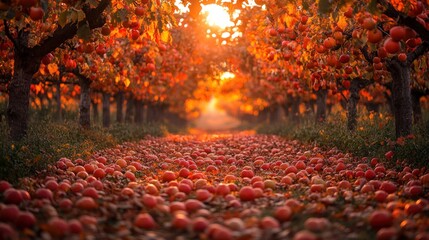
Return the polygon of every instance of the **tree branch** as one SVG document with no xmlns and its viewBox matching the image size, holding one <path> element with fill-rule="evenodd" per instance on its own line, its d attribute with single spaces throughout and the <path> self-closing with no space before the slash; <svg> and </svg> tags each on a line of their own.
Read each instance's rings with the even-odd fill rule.
<svg viewBox="0 0 429 240">
<path fill-rule="evenodd" d="M 73 73 L 77 78 L 86 82 L 91 82 L 90 78 L 89 78 L 82 74 L 78 66 L 77 68 L 76 68 L 72 70 L 67 70 L 66 68 L 65 72 Z"/>
<path fill-rule="evenodd" d="M 387 16 L 396 20 L 398 24 L 405 25 L 411 28 L 416 31 L 418 35 L 422 38 L 423 41 L 429 41 L 429 31 L 422 25 L 413 17 L 407 16 L 399 12 L 395 9 L 391 3 L 384 0 L 379 0 L 379 3 L 386 7 L 385 11 L 383 13 Z"/>
<path fill-rule="evenodd" d="M 54 84 L 54 83 L 58 84 L 57 83 L 63 84 L 76 85 L 80 83 L 77 81 L 64 81 L 48 79 L 44 79 L 43 81 L 41 80 L 37 80 L 33 79 L 31 83 L 34 84 L 45 83 L 49 83 Z"/>
<path fill-rule="evenodd" d="M 420 89 L 412 88 L 411 91 L 412 95 L 415 95 L 419 97 L 423 97 L 424 96 L 429 95 L 429 89 L 425 88 L 426 89 Z"/>
<path fill-rule="evenodd" d="M 67 24 L 63 27 L 59 27 L 55 30 L 51 36 L 47 38 L 38 45 L 32 48 L 33 52 L 35 56 L 42 57 L 51 52 L 61 45 L 67 40 L 73 38 L 77 33 L 78 28 L 88 23 L 90 30 L 101 27 L 105 24 L 105 20 L 102 14 L 105 9 L 111 4 L 111 0 L 102 0 L 96 8 L 88 9 L 84 9 L 86 17 L 81 21 L 77 23 L 71 23 Z"/>
<path fill-rule="evenodd" d="M 368 50 L 368 46 L 366 45 L 361 48 L 360 49 L 364 57 L 367 61 L 368 62 L 372 64 L 373 63 L 374 55 L 375 57 L 375 52 L 373 52 L 369 53 Z"/>
<path fill-rule="evenodd" d="M 346 103 L 350 102 L 349 101 L 349 100 L 344 94 L 342 91 L 339 91 L 340 95 L 342 96 Z"/>
<path fill-rule="evenodd" d="M 6 19 L 2 20 L 4 21 L 4 27 L 6 36 L 10 39 L 15 47 L 15 48 L 19 47 L 17 46 L 18 44 L 15 38 L 13 37 L 9 27 L 8 23 Z"/>
<path fill-rule="evenodd" d="M 407 54 L 407 64 L 410 64 L 415 60 L 424 54 L 429 50 L 429 42 L 425 41 L 420 45 L 413 51 Z"/>
</svg>

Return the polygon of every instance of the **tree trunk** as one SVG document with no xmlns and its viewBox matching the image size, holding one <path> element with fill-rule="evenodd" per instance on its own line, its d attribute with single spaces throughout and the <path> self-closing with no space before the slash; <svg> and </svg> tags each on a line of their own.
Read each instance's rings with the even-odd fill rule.
<svg viewBox="0 0 429 240">
<path fill-rule="evenodd" d="M 269 108 L 270 108 L 269 118 L 269 122 L 270 124 L 274 124 L 278 122 L 279 120 L 279 111 L 278 104 L 274 103 L 275 104 L 271 104 Z"/>
<path fill-rule="evenodd" d="M 8 88 L 9 94 L 9 100 L 6 113 L 9 130 L 9 135 L 12 140 L 20 140 L 27 134 L 29 114 L 29 109 L 30 87 L 33 76 L 38 70 L 41 59 L 34 58 L 34 56 L 27 55 L 26 52 L 20 53 L 15 48 L 14 74 Z"/>
<path fill-rule="evenodd" d="M 55 96 L 57 105 L 56 106 L 56 117 L 57 121 L 62 122 L 63 120 L 62 106 L 61 97 L 61 84 L 59 81 L 56 85 L 57 91 Z M 60 79 L 61 81 L 61 76 Z"/>
<path fill-rule="evenodd" d="M 116 96 L 116 105 L 117 109 L 116 114 L 116 120 L 118 123 L 122 123 L 123 121 L 123 111 L 124 97 L 124 93 L 121 91 L 119 91 Z"/>
<path fill-rule="evenodd" d="M 52 99 L 47 96 L 49 95 L 46 95 L 46 99 L 48 104 L 48 110 L 51 110 L 53 108 L 52 103 Z"/>
<path fill-rule="evenodd" d="M 165 116 L 168 111 L 169 105 L 167 103 L 163 103 L 160 105 L 160 109 L 158 119 L 160 122 L 165 123 L 165 120 L 166 116 Z"/>
<path fill-rule="evenodd" d="M 412 126 L 412 103 L 411 99 L 410 76 L 410 66 L 405 63 L 400 63 L 398 59 L 394 59 L 389 63 L 387 64 L 387 68 L 390 73 L 392 77 L 392 93 L 393 105 L 395 110 L 394 114 L 395 120 L 395 130 L 397 138 L 411 134 Z"/>
<path fill-rule="evenodd" d="M 389 94 L 385 93 L 384 95 L 386 99 L 387 103 L 388 109 L 391 115 L 394 115 L 395 111 L 395 110 L 392 97 Z"/>
<path fill-rule="evenodd" d="M 110 126 L 110 95 L 109 93 L 103 92 L 102 95 L 102 119 L 103 127 L 105 128 L 109 128 Z"/>
<path fill-rule="evenodd" d="M 131 123 L 133 122 L 134 112 L 134 100 L 131 95 L 130 97 L 127 98 L 126 109 L 125 118 L 125 122 L 127 123 Z"/>
<path fill-rule="evenodd" d="M 327 114 L 331 114 L 332 112 L 333 105 L 334 104 L 330 103 L 328 104 L 327 105 Z"/>
<path fill-rule="evenodd" d="M 135 113 L 134 122 L 137 124 L 141 124 L 143 123 L 143 119 L 144 109 L 143 101 L 139 100 L 135 100 Z"/>
<path fill-rule="evenodd" d="M 420 101 L 420 99 L 422 96 L 423 95 L 416 90 L 411 90 L 412 103 L 413 115 L 414 124 L 416 124 L 420 122 L 422 118 L 422 109 Z"/>
<path fill-rule="evenodd" d="M 46 108 L 45 103 L 44 105 L 44 101 L 45 95 L 40 93 L 41 94 L 37 94 L 39 95 L 37 96 L 40 102 L 40 110 L 44 111 Z"/>
<path fill-rule="evenodd" d="M 99 121 L 99 110 L 98 105 L 99 105 L 96 101 L 92 101 L 93 117 L 94 123 L 98 123 Z"/>
<path fill-rule="evenodd" d="M 291 113 L 292 121 L 296 123 L 299 119 L 299 111 L 300 99 L 297 95 L 297 97 L 293 97 L 292 100 L 291 109 Z"/>
<path fill-rule="evenodd" d="M 369 102 L 365 104 L 365 106 L 367 110 L 367 111 L 372 112 L 378 113 L 380 109 L 380 104 L 372 102 Z"/>
<path fill-rule="evenodd" d="M 91 83 L 90 79 L 83 76 L 79 76 L 79 82 L 81 90 L 80 100 L 79 109 L 79 124 L 82 128 L 87 129 L 89 129 L 91 125 L 90 120 L 90 108 L 91 104 L 90 93 L 90 83 Z"/>
<path fill-rule="evenodd" d="M 347 126 L 350 131 L 354 131 L 356 129 L 357 123 L 357 104 L 359 100 L 359 89 L 357 84 L 355 84 L 355 81 L 352 81 L 350 88 L 350 98 L 348 99 L 347 106 Z"/>
<path fill-rule="evenodd" d="M 146 107 L 146 122 L 148 123 L 155 122 L 155 116 L 154 103 L 150 102 L 147 102 Z"/>
<path fill-rule="evenodd" d="M 357 105 L 360 98 L 359 93 L 359 91 L 367 86 L 372 85 L 373 81 L 365 79 L 357 78 L 355 78 L 351 80 L 350 89 L 349 88 L 350 93 L 350 97 L 347 103 L 346 110 L 347 108 L 348 125 L 347 123 L 348 129 L 353 132 L 356 128 L 357 124 Z"/>
<path fill-rule="evenodd" d="M 289 109 L 291 105 L 289 101 L 285 101 L 284 105 L 283 103 L 282 105 L 284 112 L 284 116 L 287 117 L 288 117 L 290 112 L 289 113 Z"/>
<path fill-rule="evenodd" d="M 326 119 L 327 104 L 326 106 L 327 99 L 327 90 L 325 89 L 320 89 L 320 90 L 316 92 L 317 97 L 316 102 L 317 109 L 316 112 L 316 122 L 324 122 Z"/>
</svg>

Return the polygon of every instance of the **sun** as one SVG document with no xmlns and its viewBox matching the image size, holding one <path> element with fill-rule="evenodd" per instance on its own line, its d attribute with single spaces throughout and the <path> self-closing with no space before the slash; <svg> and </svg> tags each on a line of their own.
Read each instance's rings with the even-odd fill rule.
<svg viewBox="0 0 429 240">
<path fill-rule="evenodd" d="M 203 5 L 202 10 L 202 14 L 207 14 L 206 21 L 210 26 L 216 26 L 223 29 L 227 27 L 235 26 L 234 25 L 234 23 L 230 20 L 230 16 L 227 11 L 227 8 L 220 6 L 216 4 L 210 4 L 208 5 Z"/>
</svg>

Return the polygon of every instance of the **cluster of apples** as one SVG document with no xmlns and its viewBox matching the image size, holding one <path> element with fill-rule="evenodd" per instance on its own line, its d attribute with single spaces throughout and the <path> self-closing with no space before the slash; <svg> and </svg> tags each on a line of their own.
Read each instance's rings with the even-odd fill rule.
<svg viewBox="0 0 429 240">
<path fill-rule="evenodd" d="M 164 138 L 150 138 L 134 143 L 128 143 L 98 152 L 86 160 L 62 158 L 47 170 L 45 176 L 22 179 L 18 188 L 5 181 L 0 181 L 0 239 L 43 237 L 47 234 L 53 238 L 70 239 L 84 237 L 106 238 L 113 235 L 119 238 L 125 234 L 132 236 L 157 236 L 165 238 L 175 237 L 215 239 L 256 239 L 289 238 L 298 240 L 309 239 L 327 239 L 356 236 L 362 232 L 368 237 L 380 239 L 409 238 L 428 239 L 429 205 L 428 199 L 429 175 L 425 168 L 412 168 L 400 162 L 397 168 L 389 168 L 390 152 L 384 161 L 374 158 L 357 158 L 334 149 L 328 151 L 271 136 L 251 136 L 216 135 L 200 139 L 189 136 L 171 136 Z"/>
</svg>

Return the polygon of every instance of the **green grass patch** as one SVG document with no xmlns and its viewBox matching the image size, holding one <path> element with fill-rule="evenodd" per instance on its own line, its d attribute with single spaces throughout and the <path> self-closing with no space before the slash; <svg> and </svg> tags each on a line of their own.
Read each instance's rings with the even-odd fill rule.
<svg viewBox="0 0 429 240">
<path fill-rule="evenodd" d="M 30 124 L 27 137 L 18 142 L 14 142 L 8 139 L 7 128 L 5 121 L 0 122 L 0 179 L 5 179 L 12 182 L 16 182 L 20 178 L 33 175 L 42 170 L 47 168 L 48 164 L 52 164 L 62 157 L 66 157 L 72 159 L 81 158 L 85 158 L 95 151 L 111 147 L 126 141 L 135 141 L 143 138 L 148 135 L 155 136 L 163 136 L 166 132 L 166 128 L 160 125 L 154 124 L 139 126 L 132 124 L 117 124 L 107 129 L 96 126 L 89 130 L 84 130 L 79 127 L 75 121 L 67 121 L 63 123 L 56 123 L 46 118 L 36 117 L 33 114 L 33 119 Z"/>
<path fill-rule="evenodd" d="M 394 151 L 394 159 L 387 162 L 395 164 L 397 160 L 404 160 L 414 166 L 418 167 L 429 166 L 429 114 L 426 114 L 421 122 L 413 127 L 413 137 L 396 140 L 394 130 L 394 123 L 392 118 L 381 115 L 372 114 L 368 118 L 368 114 L 362 113 L 360 119 L 359 117 L 357 130 L 352 132 L 347 129 L 347 121 L 344 115 L 336 114 L 329 117 L 325 123 L 317 123 L 312 119 L 304 119 L 298 124 L 294 124 L 288 120 L 277 124 L 267 125 L 258 128 L 258 133 L 279 135 L 291 139 L 295 139 L 305 143 L 314 144 L 326 148 L 337 148 L 345 152 L 348 152 L 360 157 L 377 157 L 382 160 L 385 160 L 385 153 L 389 151 Z"/>
</svg>

